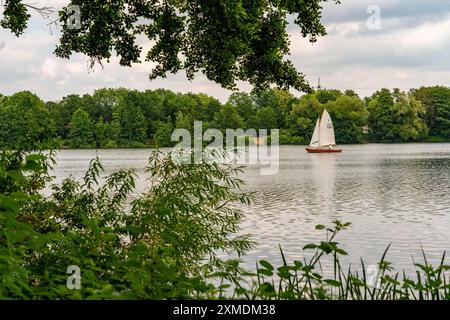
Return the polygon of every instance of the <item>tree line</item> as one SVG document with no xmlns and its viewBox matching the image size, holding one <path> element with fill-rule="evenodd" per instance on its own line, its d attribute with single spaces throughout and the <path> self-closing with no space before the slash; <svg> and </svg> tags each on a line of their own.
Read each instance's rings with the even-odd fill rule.
<svg viewBox="0 0 450 320">
<path fill-rule="evenodd" d="M 99 89 L 91 95 L 68 95 L 60 101 L 45 102 L 33 93 L 26 91 L 9 96 L 0 96 L 0 148 L 13 148 L 27 140 L 40 141 L 42 137 L 54 136 L 64 148 L 168 147 L 175 145 L 171 138 L 173 130 L 179 128 L 193 130 L 194 121 L 202 121 L 204 130 L 209 128 L 226 129 L 280 129 L 280 143 L 300 145 L 309 143 L 317 119 L 325 107 L 333 118 L 338 144 L 377 142 L 450 141 L 450 88 L 438 86 L 411 90 L 407 92 L 385 89 L 375 92 L 372 96 L 362 99 L 353 91 L 320 90 L 298 97 L 285 90 L 274 89 L 250 93 L 234 92 L 225 103 L 205 94 L 182 94 L 163 89 L 140 91 L 125 89 Z"/>
</svg>

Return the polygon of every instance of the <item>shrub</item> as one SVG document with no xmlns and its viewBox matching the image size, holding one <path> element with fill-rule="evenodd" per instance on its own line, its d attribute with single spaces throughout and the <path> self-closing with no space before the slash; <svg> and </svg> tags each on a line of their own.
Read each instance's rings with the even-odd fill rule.
<svg viewBox="0 0 450 320">
<path fill-rule="evenodd" d="M 124 170 L 102 177 L 103 168 L 97 158 L 93 160 L 82 182 L 67 178 L 61 185 L 52 185 L 52 195 L 46 199 L 39 192 L 48 180 L 46 166 L 48 159 L 43 155 L 27 157 L 25 161 L 6 154 L 0 170 L 4 184 L 0 199 L 0 248 L 2 280 L 0 284 L 0 298 L 39 299 L 83 299 L 92 298 L 111 299 L 116 298 L 149 299 L 199 297 L 209 297 L 213 292 L 203 273 L 220 269 L 225 263 L 219 259 L 216 253 L 222 250 L 232 253 L 243 254 L 251 245 L 247 237 L 232 235 L 237 232 L 241 215 L 238 210 L 231 209 L 226 205 L 231 201 L 249 202 L 248 196 L 238 191 L 242 181 L 231 176 L 237 173 L 237 169 L 204 163 L 193 165 L 178 164 L 169 156 L 152 153 L 148 170 L 151 176 L 148 191 L 141 197 L 129 203 L 135 184 L 134 171 Z M 68 266 L 77 266 L 81 269 L 82 285 L 81 290 L 70 290 L 66 284 L 68 277 L 67 270 Z M 9 162 L 16 164 L 13 169 Z M 125 209 L 131 205 L 131 210 Z"/>
</svg>

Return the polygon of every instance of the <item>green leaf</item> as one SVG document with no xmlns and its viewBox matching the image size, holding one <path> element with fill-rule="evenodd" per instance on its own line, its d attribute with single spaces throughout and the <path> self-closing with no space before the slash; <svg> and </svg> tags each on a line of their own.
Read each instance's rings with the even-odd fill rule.
<svg viewBox="0 0 450 320">
<path fill-rule="evenodd" d="M 342 285 L 343 284 L 339 281 L 331 279 L 328 279 L 324 280 L 324 282 L 332 286 L 337 287 L 341 287 Z"/>
<path fill-rule="evenodd" d="M 274 269 L 274 267 L 269 262 L 265 260 L 261 260 L 260 262 L 259 260 L 260 265 L 266 269 L 273 271 Z"/>
<path fill-rule="evenodd" d="M 40 161 L 45 160 L 45 156 L 41 154 L 29 154 L 31 155 L 27 155 L 26 160 L 27 161 L 33 162 L 37 162 Z"/>
<path fill-rule="evenodd" d="M 318 247 L 322 250 L 327 254 L 331 254 L 329 253 L 333 252 L 334 248 L 333 247 L 330 243 L 326 242 L 321 242 L 320 246 Z"/>
<path fill-rule="evenodd" d="M 305 246 L 304 245 L 303 250 L 313 249 L 316 249 L 318 246 L 315 244 L 309 244 Z"/>
<path fill-rule="evenodd" d="M 344 255 L 342 256 L 347 256 L 348 254 L 345 250 L 338 248 L 337 247 L 334 251 L 339 254 Z"/>
<path fill-rule="evenodd" d="M 114 233 L 108 233 L 104 235 L 103 238 L 104 241 L 115 241 L 117 239 L 117 235 Z"/>
<path fill-rule="evenodd" d="M 271 295 L 275 294 L 276 293 L 275 289 L 273 285 L 269 283 L 264 283 L 262 284 L 261 284 L 260 288 L 259 288 L 262 294 Z"/>
<path fill-rule="evenodd" d="M 267 276 L 273 276 L 273 272 L 271 270 L 265 269 L 259 269 L 258 272 L 258 274 L 261 274 Z"/>
</svg>

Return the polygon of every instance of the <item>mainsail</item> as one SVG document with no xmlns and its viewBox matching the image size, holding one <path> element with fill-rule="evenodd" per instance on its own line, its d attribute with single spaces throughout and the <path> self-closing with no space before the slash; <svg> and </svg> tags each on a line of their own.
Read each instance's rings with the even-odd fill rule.
<svg viewBox="0 0 450 320">
<path fill-rule="evenodd" d="M 313 148 L 318 148 L 328 146 L 334 146 L 336 145 L 334 129 L 332 121 L 330 116 L 326 109 L 324 111 L 321 118 L 317 120 L 316 126 L 311 140 L 310 147 Z"/>
<path fill-rule="evenodd" d="M 336 145 L 335 137 L 334 128 L 331 118 L 327 110 L 324 110 L 320 123 L 319 138 L 319 147 L 328 146 L 332 146 Z"/>
</svg>

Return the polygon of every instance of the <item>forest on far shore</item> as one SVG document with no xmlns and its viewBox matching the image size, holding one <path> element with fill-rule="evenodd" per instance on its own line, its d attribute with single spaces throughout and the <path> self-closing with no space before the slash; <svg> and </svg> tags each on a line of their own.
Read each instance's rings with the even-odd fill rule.
<svg viewBox="0 0 450 320">
<path fill-rule="evenodd" d="M 240 92 L 233 93 L 225 104 L 206 94 L 183 94 L 161 89 L 142 92 L 123 88 L 113 89 L 99 89 L 91 95 L 68 95 L 60 101 L 45 102 L 33 93 L 25 91 L 9 96 L 0 95 L 0 149 L 11 149 L 27 140 L 39 141 L 41 137 L 54 136 L 61 146 L 68 148 L 119 148 L 170 147 L 176 143 L 170 140 L 173 130 L 179 128 L 193 130 L 194 121 L 202 121 L 204 131 L 209 128 L 226 129 L 280 129 L 280 144 L 304 145 L 309 143 L 316 120 L 325 107 L 333 118 L 338 144 L 353 144 L 369 142 L 380 143 L 425 141 L 450 141 L 450 88 L 437 86 L 413 89 L 408 92 L 385 89 L 376 92 L 370 97 L 362 99 L 354 91 L 320 90 L 298 97 L 287 91 L 275 89 L 249 94 Z"/>
</svg>

